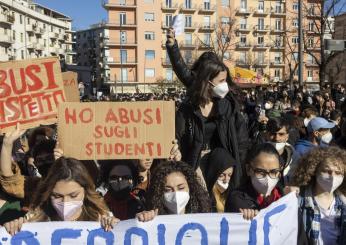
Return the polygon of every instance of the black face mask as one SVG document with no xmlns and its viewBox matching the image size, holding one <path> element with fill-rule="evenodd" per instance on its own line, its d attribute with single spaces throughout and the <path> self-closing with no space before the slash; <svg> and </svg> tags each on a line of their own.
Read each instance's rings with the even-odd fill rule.
<svg viewBox="0 0 346 245">
<path fill-rule="evenodd" d="M 117 199 L 125 199 L 129 194 L 132 190 L 133 186 L 127 179 L 122 179 L 124 180 L 114 180 L 109 183 L 113 196 Z"/>
</svg>

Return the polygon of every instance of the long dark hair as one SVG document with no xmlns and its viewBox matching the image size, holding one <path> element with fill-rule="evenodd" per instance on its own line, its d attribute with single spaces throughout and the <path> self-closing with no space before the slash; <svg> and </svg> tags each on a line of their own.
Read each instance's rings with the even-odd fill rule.
<svg viewBox="0 0 346 245">
<path fill-rule="evenodd" d="M 198 66 L 198 70 L 194 71 L 195 75 L 195 80 L 193 83 L 191 90 L 191 101 L 194 106 L 198 106 L 200 105 L 204 106 L 206 104 L 211 100 L 212 96 L 212 85 L 208 82 L 213 80 L 217 76 L 218 76 L 220 72 L 227 71 L 227 67 L 218 59 L 216 58 L 211 60 L 207 60 Z"/>
<path fill-rule="evenodd" d="M 183 162 L 172 162 L 168 161 L 161 164 L 156 168 L 151 177 L 150 185 L 147 192 L 147 208 L 150 210 L 154 209 L 158 209 L 159 215 L 170 214 L 164 205 L 165 182 L 167 176 L 172 173 L 180 173 L 184 175 L 188 184 L 190 192 L 190 199 L 186 207 L 185 213 L 206 213 L 211 211 L 211 203 L 208 194 L 200 184 L 198 180 L 197 176 L 193 169 L 187 164 Z"/>
<path fill-rule="evenodd" d="M 81 162 L 72 158 L 61 157 L 52 165 L 46 178 L 40 184 L 33 199 L 31 210 L 38 210 L 36 217 L 33 217 L 33 220 L 39 221 L 56 216 L 56 212 L 51 203 L 51 194 L 57 182 L 62 181 L 74 181 L 83 187 L 85 193 L 84 202 L 81 215 L 78 220 L 83 221 L 98 221 L 101 215 L 107 215 L 108 209 L 104 201 L 96 191 L 94 183 L 87 170 Z"/>
</svg>

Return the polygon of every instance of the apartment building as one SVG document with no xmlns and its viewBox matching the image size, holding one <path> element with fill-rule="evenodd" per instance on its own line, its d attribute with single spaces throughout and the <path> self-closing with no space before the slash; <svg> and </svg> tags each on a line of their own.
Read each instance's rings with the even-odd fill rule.
<svg viewBox="0 0 346 245">
<path fill-rule="evenodd" d="M 181 52 L 188 65 L 192 64 L 201 53 L 216 47 L 215 43 L 221 38 L 221 43 L 230 42 L 229 49 L 223 53 L 225 61 L 229 66 L 237 66 L 257 71 L 260 75 L 266 75 L 270 81 L 279 82 L 288 79 L 293 72 L 293 77 L 297 80 L 297 70 L 292 60 L 297 62 L 298 46 L 298 0 L 292 0 L 140 0 L 105 0 L 103 4 L 108 12 L 109 44 L 109 64 L 110 70 L 111 84 L 130 89 L 134 86 L 144 88 L 153 83 L 163 80 L 171 81 L 175 79 L 170 62 L 167 55 L 165 45 L 166 38 L 165 31 L 172 23 L 174 15 L 184 14 L 185 20 L 185 33 L 177 37 Z M 318 56 L 319 47 L 317 29 L 312 24 L 317 22 L 319 0 L 304 0 L 304 28 L 310 45 L 309 50 Z M 318 68 L 311 55 L 305 53 L 304 62 L 304 80 L 310 82 L 318 82 Z M 231 37 L 218 32 L 224 30 L 219 26 L 228 25 L 233 22 Z"/>
<path fill-rule="evenodd" d="M 94 82 L 91 87 L 98 88 L 102 88 L 103 85 L 108 83 L 110 79 L 109 67 L 108 63 L 112 61 L 112 59 L 109 54 L 109 48 L 108 50 L 109 41 L 109 32 L 104 23 L 100 23 L 93 25 L 88 29 L 76 31 L 74 34 L 74 37 L 76 41 L 75 49 L 76 53 L 76 62 L 78 67 L 83 67 L 88 68 L 91 74 L 91 81 Z"/>
<path fill-rule="evenodd" d="M 57 56 L 68 64 L 73 64 L 75 54 L 72 47 L 74 43 L 72 36 L 73 32 L 71 27 L 72 21 L 69 17 L 54 10 L 48 8 L 29 0 L 0 0 L 0 61 L 17 60 L 42 57 Z"/>
</svg>

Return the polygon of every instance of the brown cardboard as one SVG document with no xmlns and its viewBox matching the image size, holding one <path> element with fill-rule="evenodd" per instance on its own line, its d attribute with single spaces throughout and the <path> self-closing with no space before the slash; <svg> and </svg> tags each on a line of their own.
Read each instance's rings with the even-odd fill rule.
<svg viewBox="0 0 346 245">
<path fill-rule="evenodd" d="M 0 63 L 0 133 L 6 132 L 12 129 L 17 123 L 21 123 L 21 128 L 25 129 L 37 126 L 43 123 L 55 123 L 57 120 L 57 105 L 61 102 L 65 100 L 61 72 L 60 63 L 57 57 L 46 58 L 18 61 L 13 61 Z"/>
<path fill-rule="evenodd" d="M 151 102 L 109 102 L 87 103 L 62 103 L 59 105 L 58 122 L 58 134 L 60 145 L 64 151 L 64 155 L 82 160 L 99 159 L 133 159 L 156 158 L 168 158 L 173 145 L 172 142 L 175 137 L 175 102 L 155 101 Z"/>
<path fill-rule="evenodd" d="M 80 102 L 79 92 L 78 87 L 78 74 L 74 72 L 69 72 L 71 71 L 67 72 L 64 72 L 62 73 L 63 85 L 64 83 L 65 101 L 68 102 Z"/>
</svg>

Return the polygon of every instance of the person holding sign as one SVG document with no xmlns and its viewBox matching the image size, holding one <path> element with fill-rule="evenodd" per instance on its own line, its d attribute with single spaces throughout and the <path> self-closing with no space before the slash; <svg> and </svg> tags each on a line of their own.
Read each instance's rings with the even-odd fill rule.
<svg viewBox="0 0 346 245">
<path fill-rule="evenodd" d="M 337 245 L 346 244 L 346 182 L 345 178 L 346 164 L 346 152 L 337 147 L 328 147 L 326 148 L 316 148 L 301 158 L 293 177 L 293 183 L 300 188 L 299 196 L 300 198 L 300 209 L 303 215 L 304 227 L 309 240 L 309 244 L 314 244 Z"/>
<path fill-rule="evenodd" d="M 54 164 L 49 171 L 48 175 L 40 184 L 38 189 L 33 197 L 33 201 L 28 213 L 22 218 L 9 222 L 4 225 L 7 231 L 12 235 L 16 234 L 20 230 L 23 223 L 28 222 L 72 221 L 100 221 L 103 228 L 107 231 L 111 230 L 114 225 L 120 221 L 116 218 L 111 216 L 103 199 L 96 193 L 94 184 L 83 164 L 76 159 L 60 157 Z"/>
<path fill-rule="evenodd" d="M 155 170 L 152 176 L 148 191 L 147 192 L 146 206 L 149 211 L 145 211 L 137 214 L 137 218 L 141 221 L 151 221 L 156 215 L 179 214 L 204 213 L 211 212 L 211 206 L 208 194 L 200 184 L 195 173 L 191 167 L 185 163 L 181 162 L 166 162 L 159 165 Z"/>
</svg>

